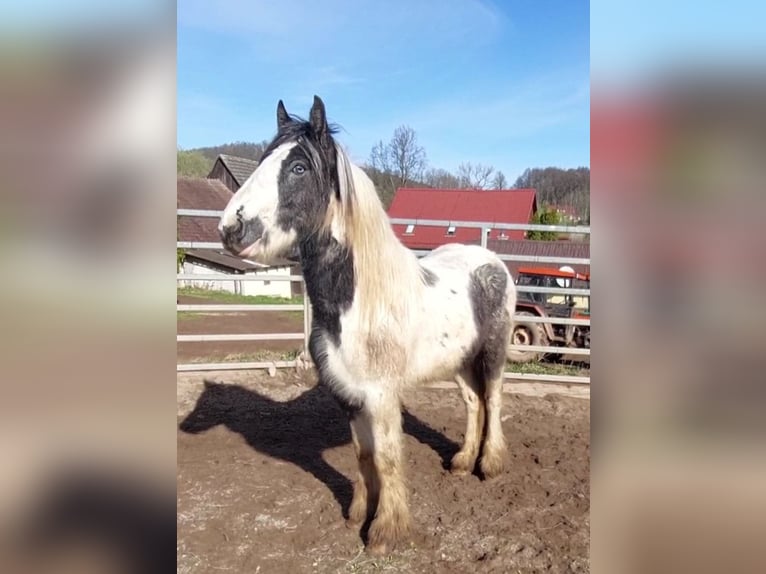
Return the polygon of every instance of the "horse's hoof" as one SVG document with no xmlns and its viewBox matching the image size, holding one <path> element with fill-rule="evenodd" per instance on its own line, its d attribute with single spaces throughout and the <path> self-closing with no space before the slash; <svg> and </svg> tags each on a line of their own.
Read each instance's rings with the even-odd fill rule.
<svg viewBox="0 0 766 574">
<path fill-rule="evenodd" d="M 382 543 L 371 544 L 367 547 L 367 551 L 371 556 L 381 557 L 387 555 L 389 550 L 387 543 Z"/>
<path fill-rule="evenodd" d="M 410 520 L 408 514 L 401 514 L 394 518 L 390 518 L 383 520 L 376 518 L 371 524 L 368 533 L 368 545 L 367 549 L 370 554 L 376 556 L 381 556 L 389 553 L 400 542 L 409 536 L 410 532 Z"/>
<path fill-rule="evenodd" d="M 345 524 L 346 528 L 353 530 L 354 529 L 358 529 L 362 526 L 362 522 L 363 521 L 350 518 L 345 521 Z"/>
<path fill-rule="evenodd" d="M 456 476 L 464 476 L 471 473 L 476 460 L 470 460 L 469 456 L 461 452 L 459 452 L 452 458 L 450 472 Z"/>
<path fill-rule="evenodd" d="M 480 462 L 480 468 L 485 478 L 488 479 L 493 478 L 501 474 L 505 471 L 505 465 L 503 457 L 496 453 L 495 455 L 483 456 Z"/>
</svg>

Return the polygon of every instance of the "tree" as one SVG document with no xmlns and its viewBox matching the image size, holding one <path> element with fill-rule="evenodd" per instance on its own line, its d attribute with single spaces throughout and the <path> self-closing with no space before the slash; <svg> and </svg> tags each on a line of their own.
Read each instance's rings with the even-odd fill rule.
<svg viewBox="0 0 766 574">
<path fill-rule="evenodd" d="M 177 176 L 200 177 L 206 177 L 212 168 L 213 162 L 207 158 L 201 153 L 195 150 L 178 150 L 177 155 Z"/>
<path fill-rule="evenodd" d="M 492 188 L 498 190 L 507 188 L 508 184 L 507 180 L 505 176 L 502 171 L 497 171 L 494 176 L 492 180 Z"/>
<path fill-rule="evenodd" d="M 366 168 L 367 173 L 373 182 L 385 207 L 389 206 L 397 188 L 410 185 L 422 185 L 421 179 L 426 166 L 426 154 L 424 148 L 418 145 L 416 132 L 409 126 L 403 125 L 396 128 L 390 141 L 385 144 L 381 139 L 372 147 Z"/>
<path fill-rule="evenodd" d="M 391 170 L 395 174 L 397 186 L 404 186 L 408 183 L 421 178 L 427 162 L 424 148 L 418 145 L 416 132 L 410 126 L 402 125 L 395 129 L 393 136 L 388 145 L 388 158 Z"/>
<path fill-rule="evenodd" d="M 456 176 L 446 170 L 439 168 L 426 170 L 423 177 L 423 183 L 433 188 L 448 189 L 460 188 L 460 181 Z"/>
<path fill-rule="evenodd" d="M 516 180 L 515 187 L 537 189 L 537 203 L 564 207 L 568 206 L 573 208 L 578 219 L 589 220 L 590 207 L 589 202 L 589 192 L 590 170 L 586 167 L 566 170 L 554 167 L 526 169 Z"/>
<path fill-rule="evenodd" d="M 561 222 L 561 214 L 554 208 L 546 206 L 538 210 L 533 217 L 531 222 L 532 224 L 547 225 L 559 225 Z M 528 239 L 533 240 L 556 241 L 559 233 L 550 231 L 529 231 L 527 234 Z"/>
<path fill-rule="evenodd" d="M 380 139 L 373 147 L 370 154 L 369 163 L 371 167 L 381 172 L 392 172 L 389 156 L 389 147 L 382 142 Z"/>
<path fill-rule="evenodd" d="M 474 164 L 470 162 L 463 162 L 458 167 L 458 179 L 462 188 L 481 189 L 486 189 L 489 185 L 491 176 L 494 171 L 493 166 L 486 166 L 482 164 Z"/>
</svg>

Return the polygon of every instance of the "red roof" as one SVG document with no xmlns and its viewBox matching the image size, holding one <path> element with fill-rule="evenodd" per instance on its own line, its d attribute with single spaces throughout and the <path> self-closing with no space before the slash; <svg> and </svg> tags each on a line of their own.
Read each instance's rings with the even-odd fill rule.
<svg viewBox="0 0 766 574">
<path fill-rule="evenodd" d="M 220 180 L 199 178 L 177 177 L 177 208 L 219 211 L 224 210 L 233 194 Z M 210 242 L 219 242 L 220 238 L 217 228 L 219 218 L 179 216 L 178 221 L 178 240 L 183 241 Z"/>
<path fill-rule="evenodd" d="M 519 255 L 541 257 L 560 257 L 584 259 L 590 259 L 590 242 L 574 241 L 511 240 L 490 240 L 487 245 L 488 249 L 500 255 Z M 534 263 L 513 261 L 505 261 L 506 265 L 513 276 L 516 277 L 522 268 L 534 266 Z M 590 265 L 578 264 L 566 264 L 574 269 L 577 273 L 590 274 Z"/>
<path fill-rule="evenodd" d="M 393 218 L 527 224 L 533 216 L 536 206 L 535 189 L 483 190 L 408 188 L 399 188 L 396 193 L 388 211 L 389 217 Z M 406 234 L 407 225 L 394 224 L 393 228 L 397 236 L 408 247 L 414 249 L 432 249 L 447 243 L 479 243 L 481 238 L 481 229 L 456 227 L 454 235 L 448 233 L 448 229 L 441 227 L 415 225 L 412 234 Z M 491 230 L 490 239 L 499 239 L 502 234 L 508 239 L 523 239 L 525 231 L 507 231 Z"/>
</svg>

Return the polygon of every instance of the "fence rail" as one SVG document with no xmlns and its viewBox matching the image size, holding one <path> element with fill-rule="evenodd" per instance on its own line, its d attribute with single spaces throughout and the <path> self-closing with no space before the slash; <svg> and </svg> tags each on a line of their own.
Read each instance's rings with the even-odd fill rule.
<svg viewBox="0 0 766 574">
<path fill-rule="evenodd" d="M 304 305 L 290 304 L 245 304 L 241 305 L 231 304 L 177 304 L 177 311 L 186 312 L 239 312 L 262 311 L 304 311 Z"/>
<path fill-rule="evenodd" d="M 259 276 L 244 274 L 218 275 L 213 274 L 178 273 L 177 280 L 192 281 L 224 281 L 228 282 L 233 281 L 276 281 L 303 282 L 303 276 Z M 222 246 L 219 244 L 219 248 Z"/>
<path fill-rule="evenodd" d="M 292 340 L 304 341 L 304 355 L 308 358 L 307 342 L 310 329 L 310 307 L 304 288 L 304 305 L 250 304 L 177 304 L 177 311 L 207 313 L 278 311 L 304 311 L 303 333 L 177 335 L 177 342 Z M 488 223 L 445 220 L 427 220 L 391 218 L 390 223 L 397 225 L 409 225 L 446 227 L 450 226 L 482 229 L 481 244 L 486 247 L 489 230 L 544 231 L 578 234 L 591 234 L 590 226 L 551 226 L 547 225 Z M 302 361 L 266 361 L 177 364 L 177 372 L 220 370 L 237 370 L 297 367 Z M 218 282 L 257 281 L 279 281 L 302 282 L 303 278 L 299 276 L 262 276 L 243 274 L 222 275 L 208 274 L 177 273 L 177 281 L 214 281 Z M 512 380 L 547 382 L 563 384 L 590 384 L 590 376 L 555 375 L 506 372 L 504 378 Z M 560 257 L 505 254 L 498 254 L 502 261 L 566 265 L 590 265 L 590 258 Z M 512 345 L 511 349 L 526 352 L 547 353 L 590 357 L 590 349 L 550 346 Z M 517 285 L 517 292 L 580 296 L 590 296 L 590 289 Z M 516 314 L 514 320 L 529 323 L 544 323 L 575 326 L 590 326 L 590 319 L 575 318 L 539 317 Z M 184 249 L 223 249 L 221 242 L 199 242 L 177 241 L 177 247 Z M 187 209 L 177 209 L 177 216 L 207 217 L 218 218 L 224 212 L 218 211 Z M 415 255 L 421 257 L 430 252 L 422 250 L 412 250 Z"/>
<path fill-rule="evenodd" d="M 228 341 L 246 341 L 283 340 L 304 340 L 305 336 L 304 333 L 281 333 L 277 334 L 214 334 L 192 335 L 177 335 L 177 342 L 209 342 L 213 341 L 217 342 Z"/>
</svg>

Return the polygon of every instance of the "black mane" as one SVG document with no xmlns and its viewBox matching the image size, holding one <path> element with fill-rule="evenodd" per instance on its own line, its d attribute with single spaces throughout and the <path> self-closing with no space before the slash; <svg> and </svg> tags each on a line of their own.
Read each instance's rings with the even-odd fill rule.
<svg viewBox="0 0 766 574">
<path fill-rule="evenodd" d="M 318 141 L 318 137 L 311 125 L 310 122 L 298 116 L 290 114 L 290 117 L 292 121 L 281 128 L 263 153 L 261 160 L 262 161 L 282 144 L 292 141 L 308 140 L 308 142 L 316 148 Z M 328 124 L 328 134 L 332 137 L 340 131 L 340 127 L 335 124 Z"/>
</svg>

